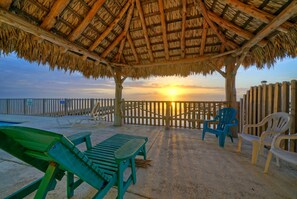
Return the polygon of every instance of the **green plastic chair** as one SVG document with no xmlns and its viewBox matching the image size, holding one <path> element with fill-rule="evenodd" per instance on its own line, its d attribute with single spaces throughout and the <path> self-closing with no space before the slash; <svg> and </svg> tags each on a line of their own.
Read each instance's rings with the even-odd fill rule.
<svg viewBox="0 0 297 199">
<path fill-rule="evenodd" d="M 67 138 L 63 135 L 38 129 L 16 126 L 0 127 L 0 148 L 45 173 L 43 177 L 30 184 L 9 196 L 6 198 L 22 198 L 37 190 L 35 198 L 45 198 L 48 191 L 53 190 L 56 185 L 56 180 L 61 180 L 67 171 L 67 198 L 73 196 L 75 190 L 82 182 L 86 182 L 98 190 L 94 198 L 103 198 L 113 185 L 118 187 L 118 194 L 117 198 L 123 198 L 124 194 L 131 183 L 136 183 L 136 178 L 135 159 L 136 155 L 142 155 L 146 158 L 145 145 L 147 138 L 136 136 L 123 135 L 119 134 L 112 137 L 93 147 L 90 140 L 90 133 L 82 133 L 71 136 Z M 85 142 L 87 147 L 87 151 L 82 153 L 75 145 Z M 123 172 L 131 165 L 131 171 L 129 176 L 125 182 L 123 178 Z M 74 174 L 80 178 L 74 183 Z M 112 145 L 106 143 L 108 143 L 115 143 Z"/>
<path fill-rule="evenodd" d="M 219 138 L 219 145 L 220 147 L 224 147 L 225 141 L 226 136 L 229 136 L 233 144 L 233 139 L 232 135 L 230 131 L 230 127 L 235 126 L 237 126 L 238 122 L 236 118 L 236 110 L 233 108 L 222 108 L 224 109 L 220 109 L 218 113 L 214 118 L 213 120 L 208 120 L 204 121 L 203 126 L 202 140 L 204 140 L 205 136 L 205 133 L 211 133 L 217 135 L 215 136 Z M 217 128 L 210 128 L 208 124 L 212 122 L 216 122 L 217 124 Z"/>
</svg>

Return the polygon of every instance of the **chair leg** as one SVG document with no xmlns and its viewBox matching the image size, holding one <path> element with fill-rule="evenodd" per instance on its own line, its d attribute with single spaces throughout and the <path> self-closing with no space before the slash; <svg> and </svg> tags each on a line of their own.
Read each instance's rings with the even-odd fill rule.
<svg viewBox="0 0 297 199">
<path fill-rule="evenodd" d="M 265 166 L 264 173 L 268 173 L 268 171 L 271 159 L 272 159 L 272 154 L 269 150 L 267 157 L 266 163 Z"/>
<path fill-rule="evenodd" d="M 42 199 L 46 197 L 48 191 L 51 190 L 52 190 L 53 183 L 55 183 L 55 176 L 58 170 L 57 164 L 53 162 L 51 162 L 48 167 L 44 176 L 34 198 Z"/>
<path fill-rule="evenodd" d="M 237 137 L 239 138 L 238 145 L 237 152 L 241 152 L 242 141 L 242 137 L 240 136 Z"/>
<path fill-rule="evenodd" d="M 143 147 L 142 151 L 143 149 L 143 155 L 145 161 L 147 159 L 146 150 L 146 145 L 144 143 Z"/>
<path fill-rule="evenodd" d="M 131 161 L 131 170 L 133 182 L 133 184 L 136 184 L 136 169 L 135 162 L 135 158 L 132 158 Z"/>
<path fill-rule="evenodd" d="M 118 184 L 117 186 L 118 190 L 118 194 L 117 199 L 122 199 L 123 197 L 124 180 L 123 177 L 124 170 L 123 165 L 121 162 L 118 168 L 118 180 L 117 184 Z"/>
<path fill-rule="evenodd" d="M 256 164 L 258 156 L 259 148 L 259 142 L 257 141 L 253 141 L 252 144 L 253 145 L 252 148 L 252 164 Z"/>
<path fill-rule="evenodd" d="M 205 134 L 205 130 L 203 128 L 202 136 L 202 140 L 204 140 Z"/>
<path fill-rule="evenodd" d="M 225 134 L 220 134 L 219 137 L 219 145 L 220 147 L 224 147 L 225 139 L 226 138 Z"/>
<path fill-rule="evenodd" d="M 74 194 L 74 190 L 73 186 L 74 182 L 74 174 L 70 172 L 67 172 L 67 198 L 71 198 Z"/>
</svg>

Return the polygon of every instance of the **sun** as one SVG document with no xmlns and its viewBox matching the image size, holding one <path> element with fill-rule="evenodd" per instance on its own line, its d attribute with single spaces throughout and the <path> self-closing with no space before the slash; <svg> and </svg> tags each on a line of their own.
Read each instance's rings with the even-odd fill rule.
<svg viewBox="0 0 297 199">
<path fill-rule="evenodd" d="M 167 92 L 169 96 L 174 97 L 179 94 L 178 93 L 178 92 L 177 88 L 168 88 Z"/>
</svg>

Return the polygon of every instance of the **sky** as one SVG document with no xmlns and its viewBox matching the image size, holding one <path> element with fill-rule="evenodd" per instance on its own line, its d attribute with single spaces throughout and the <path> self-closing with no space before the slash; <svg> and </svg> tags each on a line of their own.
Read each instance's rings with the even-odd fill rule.
<svg viewBox="0 0 297 199">
<path fill-rule="evenodd" d="M 39 65 L 36 63 L 30 63 L 23 59 L 18 58 L 15 54 L 5 55 L 0 55 L 0 66 L 1 70 L 0 77 L 0 98 L 114 98 L 115 86 L 113 79 L 88 79 L 78 72 L 70 74 L 71 73 L 59 70 L 50 70 L 48 65 Z M 136 80 L 126 79 L 123 85 L 123 98 L 126 100 L 173 100 L 196 101 L 225 101 L 225 95 L 224 90 L 225 80 L 218 72 L 212 75 L 205 76 L 201 75 L 193 75 L 186 77 L 158 77 Z M 243 96 L 250 87 L 260 85 L 262 80 L 266 80 L 269 83 L 273 83 L 287 81 L 297 78 L 297 58 L 293 59 L 288 58 L 277 62 L 273 68 L 260 70 L 253 66 L 246 70 L 240 67 L 237 73 L 236 79 L 237 97 L 239 99 Z"/>
</svg>

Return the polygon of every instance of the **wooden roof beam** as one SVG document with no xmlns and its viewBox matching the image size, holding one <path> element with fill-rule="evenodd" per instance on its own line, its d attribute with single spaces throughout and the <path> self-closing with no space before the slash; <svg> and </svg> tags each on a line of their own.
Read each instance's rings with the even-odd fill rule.
<svg viewBox="0 0 297 199">
<path fill-rule="evenodd" d="M 204 18 L 203 25 L 203 29 L 201 42 L 200 51 L 200 55 L 203 55 L 206 42 L 207 31 L 208 25 L 205 19 Z"/>
<path fill-rule="evenodd" d="M 105 30 L 95 41 L 89 48 L 90 51 L 93 51 L 104 39 L 113 29 L 115 26 L 120 20 L 126 12 L 131 4 L 131 3 L 132 2 L 128 1 L 120 12 L 115 18 L 114 20 Z"/>
<path fill-rule="evenodd" d="M 140 1 L 141 0 L 136 0 L 136 5 L 138 10 L 139 16 L 140 17 L 143 30 L 144 36 L 146 41 L 148 53 L 150 58 L 150 61 L 153 62 L 154 60 L 154 59 L 151 46 L 149 38 L 148 33 L 146 26 L 145 20 L 142 8 Z"/>
<path fill-rule="evenodd" d="M 198 63 L 202 61 L 210 60 L 216 58 L 223 57 L 223 56 L 231 54 L 236 52 L 238 50 L 234 49 L 236 50 L 233 50 L 222 53 L 211 55 L 207 55 L 200 56 L 193 58 L 185 58 L 176 60 L 168 61 L 159 62 L 153 63 L 144 64 L 136 65 L 138 64 L 132 66 L 135 68 L 143 68 L 147 67 L 164 66 L 172 65 L 187 64 Z"/>
<path fill-rule="evenodd" d="M 227 4 L 236 9 L 250 16 L 263 22 L 268 24 L 272 20 L 273 20 L 275 16 L 271 14 L 266 12 L 259 9 L 254 6 L 248 5 L 238 0 L 224 0 L 226 3 Z M 287 32 L 289 28 L 293 27 L 293 24 L 289 22 L 284 22 L 279 28 L 278 26 L 278 30 L 283 32 Z"/>
<path fill-rule="evenodd" d="M 186 0 L 182 0 L 182 25 L 181 38 L 179 39 L 181 39 L 180 43 L 181 41 L 181 58 L 184 58 L 185 56 L 185 39 L 186 23 L 186 16 L 187 12 L 186 10 L 187 2 Z"/>
<path fill-rule="evenodd" d="M 56 21 L 56 17 L 66 8 L 70 1 L 71 0 L 56 0 L 53 5 L 50 11 L 45 18 L 41 24 L 40 27 L 45 29 L 48 30 L 49 30 L 55 25 Z"/>
<path fill-rule="evenodd" d="M 76 40 L 79 36 L 82 33 L 92 20 L 94 16 L 95 16 L 97 12 L 102 6 L 105 2 L 107 0 L 97 0 L 92 7 L 88 13 L 84 18 L 83 20 L 73 32 L 72 31 L 68 37 L 69 40 L 72 41 Z"/>
<path fill-rule="evenodd" d="M 293 0 L 280 14 L 276 17 L 266 26 L 254 37 L 244 44 L 238 52 L 236 53 L 237 55 L 247 51 L 259 42 L 264 38 L 274 31 L 281 25 L 294 15 L 297 13 L 297 1 L 295 0 Z"/>
<path fill-rule="evenodd" d="M 124 30 L 126 33 L 127 34 L 129 29 L 133 13 L 135 6 L 135 2 L 136 1 L 132 0 L 131 4 L 132 4 L 130 8 L 129 9 L 126 19 Z M 120 61 L 124 47 L 126 42 L 126 38 L 125 38 L 121 41 L 120 45 L 119 50 L 115 58 L 116 61 L 119 62 L 120 62 Z"/>
<path fill-rule="evenodd" d="M 110 45 L 101 55 L 102 58 L 104 58 L 117 46 L 126 35 L 126 33 L 127 32 L 123 31 L 122 32 Z"/>
<path fill-rule="evenodd" d="M 218 29 L 216 26 L 209 17 L 208 14 L 207 10 L 202 0 L 198 0 L 200 9 L 201 9 L 201 12 L 204 18 L 207 22 L 210 27 L 215 33 L 223 44 L 226 46 L 231 47 L 229 48 L 234 49 L 238 48 L 238 45 L 235 43 L 231 41 L 228 41 L 225 37 Z"/>
<path fill-rule="evenodd" d="M 139 58 L 137 54 L 137 52 L 134 45 L 133 41 L 128 31 L 126 37 L 127 35 L 127 38 L 128 42 L 133 54 L 137 64 L 138 62 L 139 64 Z"/>
<path fill-rule="evenodd" d="M 208 14 L 209 18 L 220 26 L 234 33 L 247 40 L 249 40 L 253 38 L 254 36 L 254 34 L 236 25 L 231 22 L 216 15 L 215 13 L 208 11 Z M 266 40 L 262 40 L 264 41 L 260 41 L 258 45 L 262 47 L 266 46 L 267 42 Z"/>
<path fill-rule="evenodd" d="M 99 56 L 95 53 L 93 53 L 84 48 L 77 45 L 59 36 L 39 27 L 35 25 L 34 25 L 27 21 L 5 10 L 0 8 L 0 22 L 2 22 L 9 25 L 31 34 L 45 40 L 50 42 L 65 49 L 71 49 L 71 51 L 76 52 L 74 53 L 85 55 L 96 61 L 98 61 L 107 65 L 110 64 L 109 62 Z"/>
<path fill-rule="evenodd" d="M 166 60 L 169 60 L 169 51 L 168 47 L 167 32 L 167 27 L 164 11 L 164 7 L 163 0 L 158 0 L 159 7 L 161 18 L 162 35 L 163 42 L 164 44 L 165 56 Z"/>
<path fill-rule="evenodd" d="M 12 4 L 12 0 L 1 0 L 0 3 L 0 7 L 6 10 L 8 10 L 11 4 Z"/>
</svg>

